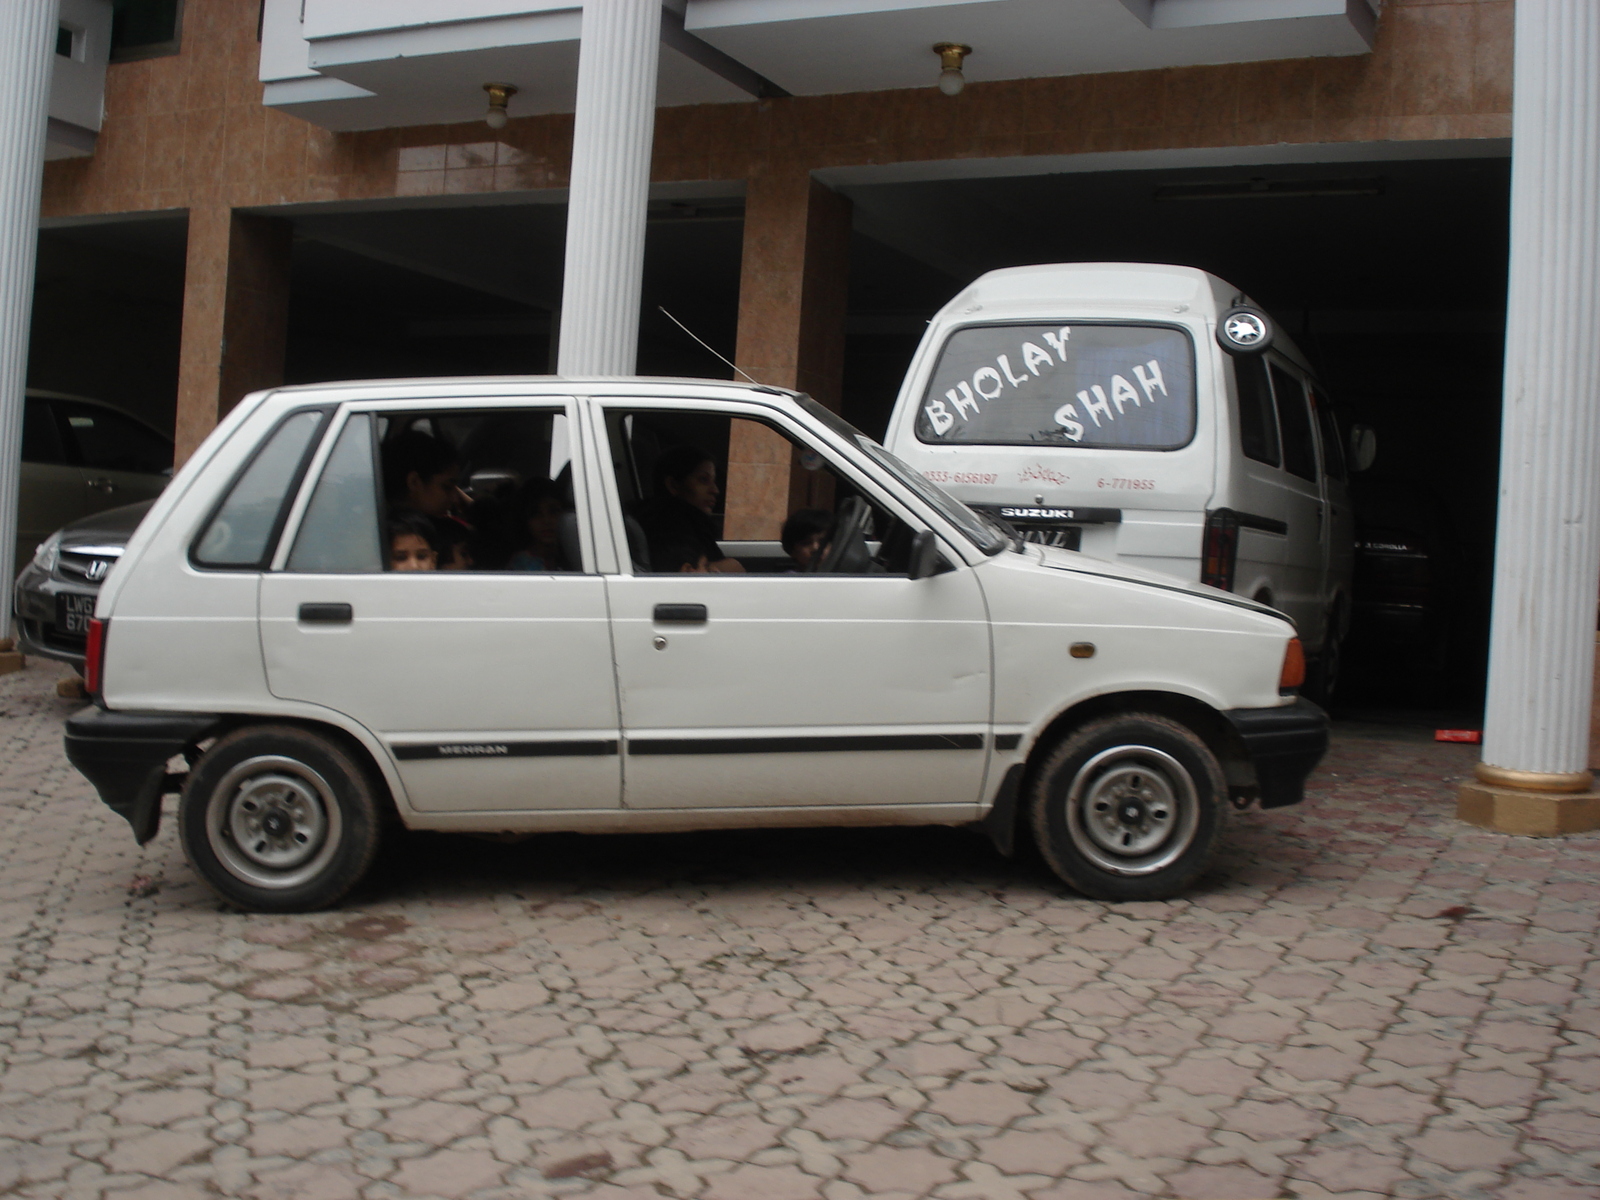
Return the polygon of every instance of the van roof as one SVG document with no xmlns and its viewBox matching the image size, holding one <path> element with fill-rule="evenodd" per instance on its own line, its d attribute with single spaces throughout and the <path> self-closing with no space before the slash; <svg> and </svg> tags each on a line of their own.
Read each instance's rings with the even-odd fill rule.
<svg viewBox="0 0 1600 1200">
<path fill-rule="evenodd" d="M 1219 278 L 1195 267 L 1142 263 L 1086 262 L 1030 265 L 993 270 L 979 277 L 946 306 L 945 314 L 953 314 L 977 304 L 985 305 L 1091 302 L 1140 306 L 1175 306 L 1179 304 L 1226 308 L 1241 292 Z"/>
</svg>

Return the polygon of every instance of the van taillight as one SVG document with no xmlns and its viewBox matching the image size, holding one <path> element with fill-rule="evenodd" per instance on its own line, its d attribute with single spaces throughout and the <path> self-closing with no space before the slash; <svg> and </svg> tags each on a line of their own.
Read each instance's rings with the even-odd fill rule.
<svg viewBox="0 0 1600 1200">
<path fill-rule="evenodd" d="M 96 695 L 101 691 L 102 681 L 102 670 L 108 621 L 92 617 L 88 625 L 84 672 L 85 690 L 92 695 Z"/>
<path fill-rule="evenodd" d="M 1237 551 L 1239 524 L 1236 514 L 1225 508 L 1208 513 L 1203 535 L 1201 583 L 1227 591 L 1232 591 Z"/>
</svg>

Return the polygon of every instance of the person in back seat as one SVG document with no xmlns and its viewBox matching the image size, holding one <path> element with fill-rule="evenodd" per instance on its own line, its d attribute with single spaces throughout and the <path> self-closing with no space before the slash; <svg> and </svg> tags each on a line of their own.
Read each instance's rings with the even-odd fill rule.
<svg viewBox="0 0 1600 1200">
<path fill-rule="evenodd" d="M 545 572 L 573 570 L 566 561 L 559 537 L 560 521 L 566 510 L 556 484 L 547 480 L 535 479 L 529 481 L 519 494 L 513 509 L 519 548 L 513 552 L 507 563 L 506 570 Z"/>
</svg>

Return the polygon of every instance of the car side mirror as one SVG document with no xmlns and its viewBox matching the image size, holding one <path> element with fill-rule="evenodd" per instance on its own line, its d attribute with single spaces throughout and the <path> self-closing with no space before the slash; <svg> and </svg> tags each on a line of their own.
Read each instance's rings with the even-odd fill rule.
<svg viewBox="0 0 1600 1200">
<path fill-rule="evenodd" d="M 913 581 L 934 575 L 940 572 L 944 564 L 938 548 L 937 536 L 930 530 L 919 530 L 914 536 L 911 545 L 908 575 Z"/>
<path fill-rule="evenodd" d="M 1370 468 L 1376 458 L 1377 450 L 1377 442 L 1375 430 L 1369 425 L 1360 424 L 1352 427 L 1349 436 L 1349 451 L 1350 469 L 1354 472 L 1363 472 Z"/>
</svg>

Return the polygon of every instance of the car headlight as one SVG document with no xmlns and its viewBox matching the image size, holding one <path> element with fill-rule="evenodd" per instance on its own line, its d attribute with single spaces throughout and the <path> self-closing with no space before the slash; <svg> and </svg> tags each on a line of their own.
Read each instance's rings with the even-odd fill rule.
<svg viewBox="0 0 1600 1200">
<path fill-rule="evenodd" d="M 33 562 L 41 571 L 48 575 L 52 575 L 56 568 L 58 560 L 61 535 L 58 531 L 37 547 Z"/>
</svg>

